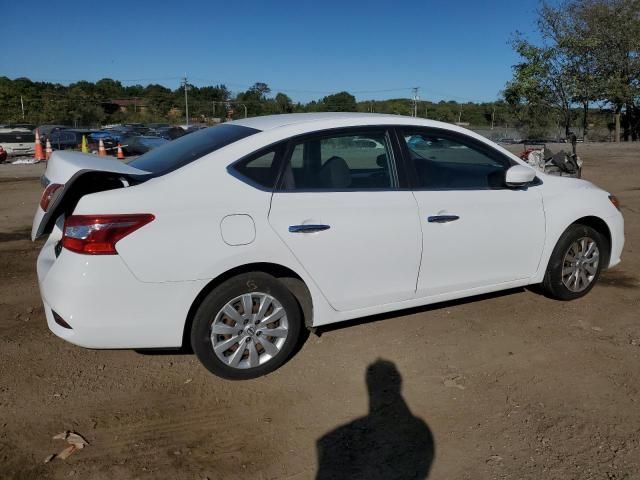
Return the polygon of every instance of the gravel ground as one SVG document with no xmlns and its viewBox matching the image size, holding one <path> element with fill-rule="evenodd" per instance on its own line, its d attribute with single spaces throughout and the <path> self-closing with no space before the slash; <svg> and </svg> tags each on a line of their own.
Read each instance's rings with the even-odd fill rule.
<svg viewBox="0 0 640 480">
<path fill-rule="evenodd" d="M 0 479 L 241 479 L 360 478 L 349 469 L 357 464 L 366 466 L 363 478 L 498 479 L 640 479 L 640 273 L 640 226 L 640 145 L 579 145 L 585 163 L 584 176 L 620 196 L 626 221 L 627 240 L 622 264 L 603 275 L 600 282 L 586 298 L 568 303 L 553 301 L 525 289 L 386 315 L 325 329 L 320 337 L 311 336 L 299 353 L 280 370 L 264 378 L 245 382 L 228 382 L 209 375 L 190 354 L 87 350 L 70 345 L 49 333 L 40 303 L 34 265 L 40 244 L 28 241 L 32 215 L 41 192 L 42 165 L 0 165 Z M 42 461 L 67 445 L 50 437 L 65 430 L 75 430 L 91 444 L 65 460 Z"/>
</svg>

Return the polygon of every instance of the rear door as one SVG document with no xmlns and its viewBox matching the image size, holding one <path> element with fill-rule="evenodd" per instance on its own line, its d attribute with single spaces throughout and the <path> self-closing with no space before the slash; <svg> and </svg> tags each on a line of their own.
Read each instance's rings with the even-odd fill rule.
<svg viewBox="0 0 640 480">
<path fill-rule="evenodd" d="M 416 202 L 410 190 L 399 190 L 395 159 L 398 153 L 394 148 L 388 132 L 383 128 L 371 128 L 366 130 L 345 129 L 338 131 L 334 130 L 293 140 L 290 144 L 281 181 L 272 198 L 269 222 L 277 234 L 297 258 L 334 308 L 341 311 L 363 308 L 413 298 L 420 260 L 421 236 Z"/>
<path fill-rule="evenodd" d="M 462 291 L 530 278 L 537 271 L 545 238 L 545 219 L 540 189 L 533 185 L 527 188 L 512 189 L 505 186 L 505 172 L 512 165 L 509 158 L 484 143 L 463 134 L 437 129 L 404 129 L 399 136 L 403 144 L 419 209 L 419 216 L 423 233 L 423 250 L 416 296 L 423 297 Z"/>
</svg>

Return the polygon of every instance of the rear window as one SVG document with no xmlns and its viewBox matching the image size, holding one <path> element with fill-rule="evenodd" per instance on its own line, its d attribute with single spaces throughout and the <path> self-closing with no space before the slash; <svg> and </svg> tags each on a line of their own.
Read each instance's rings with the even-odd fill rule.
<svg viewBox="0 0 640 480">
<path fill-rule="evenodd" d="M 135 159 L 128 164 L 134 167 L 160 176 L 180 168 L 210 153 L 239 140 L 259 132 L 259 130 L 237 125 L 225 124 L 200 130 L 167 143 Z"/>
<path fill-rule="evenodd" d="M 30 132 L 11 132 L 9 133 L 0 133 L 0 143 L 31 143 L 35 141 L 35 135 Z"/>
</svg>

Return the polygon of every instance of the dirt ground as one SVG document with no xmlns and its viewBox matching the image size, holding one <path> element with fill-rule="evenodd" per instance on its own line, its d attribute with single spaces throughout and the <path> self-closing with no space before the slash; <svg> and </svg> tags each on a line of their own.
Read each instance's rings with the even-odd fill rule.
<svg viewBox="0 0 640 480">
<path fill-rule="evenodd" d="M 579 145 L 585 164 L 584 177 L 619 195 L 626 221 L 626 244 L 621 265 L 604 274 L 595 289 L 583 299 L 566 303 L 550 300 L 524 289 L 344 324 L 310 337 L 299 353 L 280 370 L 256 381 L 228 382 L 208 374 L 192 355 L 85 350 L 62 341 L 48 332 L 39 298 L 34 264 L 40 244 L 28 241 L 32 215 L 41 192 L 38 179 L 43 167 L 0 165 L 0 479 L 273 479 L 354 478 L 349 466 L 367 465 L 366 478 L 494 479 L 640 479 L 640 153 L 638 145 Z M 61 451 L 65 443 L 50 437 L 67 429 L 83 434 L 91 444 L 68 459 L 42 463 L 48 455 Z"/>
</svg>

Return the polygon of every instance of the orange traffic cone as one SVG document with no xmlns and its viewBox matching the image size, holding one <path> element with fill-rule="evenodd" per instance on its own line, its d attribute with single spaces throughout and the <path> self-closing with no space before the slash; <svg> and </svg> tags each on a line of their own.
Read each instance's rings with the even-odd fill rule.
<svg viewBox="0 0 640 480">
<path fill-rule="evenodd" d="M 103 140 L 101 139 L 99 140 L 99 144 L 98 155 L 101 156 L 107 156 L 106 151 Z"/>
<path fill-rule="evenodd" d="M 45 160 L 45 156 L 43 151 L 38 129 L 36 129 L 35 132 L 35 161 L 37 162 Z"/>
<path fill-rule="evenodd" d="M 120 142 L 117 145 L 117 159 L 122 160 L 126 159 L 125 158 Z"/>
<path fill-rule="evenodd" d="M 49 160 L 52 153 L 52 147 L 49 139 L 46 140 L 45 156 L 45 160 L 47 161 Z"/>
</svg>

